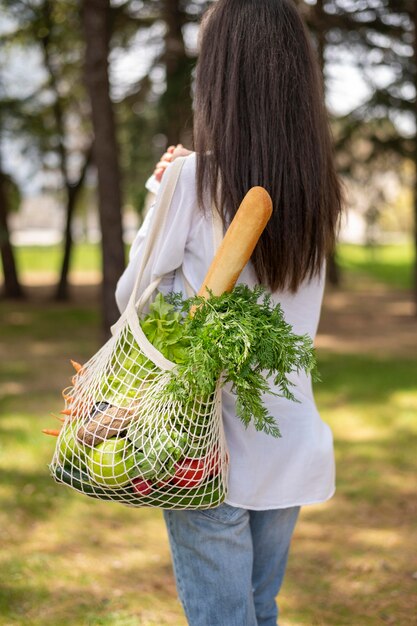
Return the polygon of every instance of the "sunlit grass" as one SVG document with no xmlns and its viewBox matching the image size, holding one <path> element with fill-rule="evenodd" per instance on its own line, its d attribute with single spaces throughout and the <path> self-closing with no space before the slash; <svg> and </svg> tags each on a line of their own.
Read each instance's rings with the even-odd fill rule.
<svg viewBox="0 0 417 626">
<path fill-rule="evenodd" d="M 337 257 L 342 270 L 348 270 L 357 274 L 365 274 L 385 284 L 404 289 L 411 288 L 412 284 L 413 274 L 414 253 L 412 243 L 408 243 L 393 245 L 378 245 L 370 247 L 344 244 L 339 245 Z"/>
<path fill-rule="evenodd" d="M 339 245 L 337 255 L 342 270 L 348 270 L 356 274 L 364 274 L 394 287 L 403 288 L 410 288 L 412 284 L 414 252 L 412 242 L 403 244 L 389 245 L 379 245 L 371 247 L 357 245 L 343 244 Z M 24 275 L 33 272 L 49 272 L 58 273 L 62 255 L 61 246 L 25 246 L 16 248 L 16 252 L 19 268 Z M 76 272 L 99 271 L 101 266 L 101 252 L 98 244 L 76 244 L 74 248 L 74 253 L 71 265 L 71 270 Z"/>
<path fill-rule="evenodd" d="M 389 359 L 320 353 L 320 365 L 323 382 L 316 386 L 316 398 L 322 416 L 331 426 L 334 434 L 337 464 L 337 492 L 335 497 L 325 505 L 305 508 L 295 535 L 286 584 L 281 603 L 284 613 L 283 626 L 350 626 L 354 625 L 378 626 L 385 623 L 402 626 L 408 625 L 415 585 L 413 574 L 417 569 L 417 559 L 409 552 L 417 537 L 416 467 L 417 429 L 417 362 L 401 358 Z"/>
<path fill-rule="evenodd" d="M 20 271 L 25 274 L 31 272 L 59 272 L 61 261 L 62 263 L 62 247 L 57 245 L 50 246 L 21 246 L 15 248 L 18 265 Z M 71 269 L 78 271 L 95 271 L 100 269 L 101 260 L 100 246 L 93 244 L 75 244 L 73 250 L 73 256 L 71 264 Z"/>
</svg>

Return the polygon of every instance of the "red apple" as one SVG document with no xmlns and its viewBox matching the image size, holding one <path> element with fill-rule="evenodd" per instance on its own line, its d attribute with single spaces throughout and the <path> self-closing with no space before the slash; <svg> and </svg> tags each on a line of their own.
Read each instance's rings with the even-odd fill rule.
<svg viewBox="0 0 417 626">
<path fill-rule="evenodd" d="M 151 482 L 142 478 L 138 477 L 139 478 L 135 478 L 132 482 L 132 485 L 134 492 L 140 495 L 145 496 L 143 495 L 148 495 L 152 492 L 153 488 L 153 486 Z"/>
</svg>

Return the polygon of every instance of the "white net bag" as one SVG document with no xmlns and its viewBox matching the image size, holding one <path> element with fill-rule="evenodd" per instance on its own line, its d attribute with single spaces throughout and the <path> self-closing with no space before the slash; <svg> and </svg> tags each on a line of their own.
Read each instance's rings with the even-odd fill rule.
<svg viewBox="0 0 417 626">
<path fill-rule="evenodd" d="M 208 508 L 218 506 L 226 497 L 228 461 L 222 422 L 220 385 L 215 383 L 211 393 L 203 397 L 189 397 L 186 402 L 174 401 L 163 391 L 176 366 L 152 345 L 144 333 L 139 320 L 152 300 L 160 280 L 154 281 L 137 300 L 140 282 L 153 245 L 161 231 L 183 162 L 179 159 L 173 165 L 148 236 L 135 286 L 127 308 L 112 330 L 113 336 L 74 376 L 73 385 L 64 391 L 66 418 L 60 433 L 50 469 L 55 480 L 91 497 L 119 502 L 132 507 L 148 506 L 170 509 Z"/>
<path fill-rule="evenodd" d="M 103 499 L 120 501 L 131 506 L 155 506 L 165 508 L 201 508 L 215 506 L 221 503 L 225 496 L 227 472 L 227 457 L 221 419 L 221 393 L 218 385 L 209 398 L 191 398 L 187 404 L 173 403 L 160 395 L 174 365 L 159 354 L 150 356 L 154 349 L 144 351 L 142 341 L 136 335 L 137 330 L 124 325 L 106 345 L 76 373 L 73 387 L 66 390 L 66 410 L 69 414 L 60 433 L 50 469 L 56 479 L 87 495 Z"/>
</svg>

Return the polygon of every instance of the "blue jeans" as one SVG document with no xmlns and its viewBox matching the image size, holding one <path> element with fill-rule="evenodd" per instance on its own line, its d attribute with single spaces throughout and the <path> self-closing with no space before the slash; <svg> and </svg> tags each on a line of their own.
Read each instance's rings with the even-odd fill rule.
<svg viewBox="0 0 417 626">
<path fill-rule="evenodd" d="M 205 510 L 164 511 L 170 543 L 177 588 L 188 622 L 189 626 L 277 626 L 278 610 L 275 598 L 281 586 L 285 571 L 290 543 L 300 507 L 258 511 L 243 509 L 223 504 L 213 509 Z"/>
</svg>

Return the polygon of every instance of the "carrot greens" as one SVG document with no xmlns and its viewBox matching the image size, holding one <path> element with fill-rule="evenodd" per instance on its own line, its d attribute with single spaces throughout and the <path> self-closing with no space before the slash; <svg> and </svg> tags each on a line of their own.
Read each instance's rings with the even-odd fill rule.
<svg viewBox="0 0 417 626">
<path fill-rule="evenodd" d="M 194 396 L 210 396 L 220 375 L 222 384 L 230 383 L 236 395 L 236 414 L 247 427 L 253 419 L 254 427 L 276 437 L 280 436 L 279 428 L 274 417 L 269 414 L 262 400 L 263 393 L 271 393 L 269 379 L 280 389 L 276 394 L 296 402 L 289 376 L 292 372 L 304 371 L 308 373 L 312 372 L 316 364 L 311 336 L 294 334 L 291 325 L 286 322 L 280 305 L 273 303 L 271 297 L 261 285 L 252 289 L 240 283 L 229 293 L 218 296 L 211 294 L 209 299 L 197 296 L 183 301 L 180 294 L 172 294 L 166 298 L 168 303 L 185 313 L 196 307 L 193 317 L 186 315 L 180 322 L 183 327 L 182 336 L 190 338 L 187 356 L 177 365 L 164 392 L 174 399 L 184 403 Z"/>
</svg>

